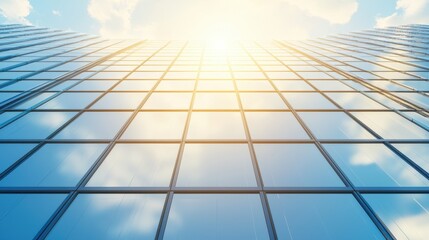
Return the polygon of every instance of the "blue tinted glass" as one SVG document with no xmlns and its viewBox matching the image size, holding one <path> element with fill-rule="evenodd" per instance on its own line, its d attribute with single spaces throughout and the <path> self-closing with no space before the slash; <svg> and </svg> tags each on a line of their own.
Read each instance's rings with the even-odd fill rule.
<svg viewBox="0 0 429 240">
<path fill-rule="evenodd" d="M 31 112 L 16 120 L 10 124 L 0 130 L 0 139 L 43 139 L 47 137 L 71 118 L 76 113 L 70 112 Z"/>
<path fill-rule="evenodd" d="M 325 148 L 347 176 L 356 186 L 429 186 L 429 181 L 420 174 L 394 153 L 382 144 L 324 144 Z"/>
<path fill-rule="evenodd" d="M 344 113 L 340 112 L 301 112 L 299 114 L 306 124 L 317 138 L 322 139 L 373 139 L 374 137 L 367 131 L 351 118 Z"/>
<path fill-rule="evenodd" d="M 264 186 L 273 187 L 296 187 L 300 186 L 305 187 L 322 187 L 345 186 L 317 148 L 311 144 L 255 144 L 254 146 L 258 162 L 262 175 L 264 183 Z"/>
<path fill-rule="evenodd" d="M 70 90 L 75 91 L 105 91 L 112 87 L 117 81 L 109 80 L 99 81 L 101 80 L 87 80 L 85 81 L 84 81 L 70 89 Z"/>
<path fill-rule="evenodd" d="M 124 124 L 131 114 L 132 113 L 126 112 L 86 112 L 81 115 L 67 126 L 59 133 L 54 137 L 57 139 L 110 139 L 114 137 L 122 126 Z"/>
<path fill-rule="evenodd" d="M 347 109 L 387 109 L 387 108 L 378 103 L 366 96 L 360 93 L 354 93 L 349 92 L 345 93 L 327 93 L 327 95 L 341 106 L 342 108 Z"/>
<path fill-rule="evenodd" d="M 364 198 L 370 205 L 377 215 L 384 223 L 396 239 L 419 240 L 427 239 L 429 235 L 429 194 L 365 194 Z"/>
<path fill-rule="evenodd" d="M 269 238 L 259 195 L 239 194 L 176 194 L 173 199 L 164 236 L 164 239 L 229 239 L 233 240 L 242 239 L 269 239 Z"/>
<path fill-rule="evenodd" d="M 27 159 L 17 168 L 7 175 L 0 183 L 0 187 L 23 186 L 43 186 L 47 187 L 56 186 L 64 186 L 71 187 L 76 185 L 99 156 L 103 149 L 108 145 L 102 144 L 47 144 Z"/>
<path fill-rule="evenodd" d="M 337 107 L 322 95 L 319 93 L 305 93 L 302 92 L 298 93 L 283 93 L 284 96 L 290 104 L 291 104 L 293 108 L 298 109 L 337 109 Z"/>
<path fill-rule="evenodd" d="M 66 196 L 65 194 L 0 194 L 0 239 L 32 239 L 39 231 L 59 206 Z"/>
<path fill-rule="evenodd" d="M 165 194 L 80 194 L 77 197 L 48 235 L 47 239 L 154 239 L 160 218 L 165 199 Z"/>
<path fill-rule="evenodd" d="M 228 187 L 243 186 L 247 187 L 256 186 L 256 182 L 248 145 L 242 144 L 187 144 L 184 151 L 181 162 L 179 177 L 176 185 L 181 187 L 185 186 L 190 187 Z"/>
<path fill-rule="evenodd" d="M 33 144 L 0 144 L 0 151 L 1 155 L 0 160 L 0 173 L 7 169 L 7 168 L 23 156 L 30 150 L 37 145 Z"/>
<path fill-rule="evenodd" d="M 318 239 L 322 240 L 327 239 L 354 239 L 358 240 L 365 239 L 385 239 L 352 195 L 346 194 L 269 194 L 268 198 L 273 219 L 278 238 L 282 240 L 305 239 Z"/>
<path fill-rule="evenodd" d="M 394 112 L 357 112 L 353 113 L 357 118 L 373 130 L 382 137 L 386 139 L 429 139 L 429 132 L 420 127 L 412 122 Z"/>
<path fill-rule="evenodd" d="M 16 109 L 25 109 L 33 107 L 35 107 L 35 105 L 39 104 L 47 99 L 53 95 L 55 94 L 51 92 L 47 93 L 42 93 L 38 95 L 37 96 L 27 100 L 15 107 L 13 108 Z"/>
<path fill-rule="evenodd" d="M 63 93 L 39 107 L 37 108 L 40 109 L 82 109 L 84 108 L 92 102 L 99 94 L 100 93 Z"/>
<path fill-rule="evenodd" d="M 91 105 L 91 109 L 135 109 L 142 101 L 146 94 L 147 93 L 108 93 L 99 100 L 92 106 Z"/>
<path fill-rule="evenodd" d="M 179 148 L 179 144 L 117 144 L 112 150 L 95 173 L 87 185 L 90 186 L 117 186 L 126 187 L 130 186 L 151 187 L 168 187 L 171 179 Z"/>
<path fill-rule="evenodd" d="M 394 147 L 401 151 L 404 154 L 413 161 L 428 172 L 429 172 L 429 163 L 428 159 L 429 153 L 429 144 L 394 144 Z"/>
</svg>

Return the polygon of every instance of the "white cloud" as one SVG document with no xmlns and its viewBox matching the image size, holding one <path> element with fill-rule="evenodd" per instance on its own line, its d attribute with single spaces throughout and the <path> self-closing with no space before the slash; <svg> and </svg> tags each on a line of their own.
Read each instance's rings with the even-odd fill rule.
<svg viewBox="0 0 429 240">
<path fill-rule="evenodd" d="M 345 24 L 349 22 L 351 18 L 358 8 L 358 4 L 356 0 L 283 0 L 286 2 L 297 7 L 311 16 L 315 16 L 323 19 L 327 21 L 332 24 Z"/>
<path fill-rule="evenodd" d="M 56 16 L 61 16 L 61 12 L 60 12 L 57 10 L 52 10 L 52 14 Z"/>
<path fill-rule="evenodd" d="M 11 23 L 32 24 L 25 18 L 30 14 L 32 7 L 28 0 L 1 0 L 0 3 L 0 14 L 4 17 L 6 18 L 6 23 Z"/>
<path fill-rule="evenodd" d="M 105 37 L 127 38 L 131 37 L 155 39 L 260 39 L 301 39 L 323 33 L 323 29 L 331 28 L 337 24 L 346 24 L 357 10 L 358 6 L 357 0 L 215 0 L 124 0 L 91 0 L 87 9 L 91 17 L 95 19 L 100 26 L 99 34 Z"/>
<path fill-rule="evenodd" d="M 429 23 L 429 0 L 398 0 L 396 3 L 396 11 L 390 15 L 385 17 L 380 17 L 376 19 L 376 27 L 383 27 L 399 25 L 417 23 Z"/>
<path fill-rule="evenodd" d="M 100 26 L 99 34 L 103 36 L 114 38 L 122 38 L 131 37 L 131 23 L 130 19 L 139 0 L 91 0 L 89 4 L 87 9 L 90 16 L 99 22 Z"/>
</svg>

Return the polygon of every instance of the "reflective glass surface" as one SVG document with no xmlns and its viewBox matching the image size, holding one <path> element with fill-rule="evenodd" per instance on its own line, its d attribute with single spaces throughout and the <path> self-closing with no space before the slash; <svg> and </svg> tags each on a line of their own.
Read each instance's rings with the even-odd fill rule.
<svg viewBox="0 0 429 240">
<path fill-rule="evenodd" d="M 125 122 L 131 114 L 127 112 L 86 112 L 81 115 L 76 119 L 68 125 L 60 132 L 54 137 L 57 139 L 110 139 L 114 137 Z"/>
<path fill-rule="evenodd" d="M 105 159 L 86 186 L 108 186 L 127 187 L 131 186 L 148 187 L 164 187 L 169 186 L 174 166 L 177 156 L 179 148 L 179 144 L 117 144 Z"/>
<path fill-rule="evenodd" d="M 381 28 L 303 41 L 264 40 L 258 41 L 229 41 L 111 39 L 67 31 L 16 24 L 0 24 L 0 239 L 333 239 L 424 239 L 428 233 L 427 197 L 429 193 L 429 119 L 427 114 L 429 69 L 428 49 L 429 25 L 417 24 Z"/>
<path fill-rule="evenodd" d="M 238 104 L 237 97 L 235 93 L 211 93 L 207 92 L 205 93 L 196 93 L 195 97 L 195 101 L 193 107 L 195 109 L 239 109 Z"/>
<path fill-rule="evenodd" d="M 314 145 L 310 144 L 254 144 L 256 155 L 264 182 L 264 186 L 271 187 L 325 187 L 344 186 L 344 185 L 323 156 Z"/>
<path fill-rule="evenodd" d="M 429 132 L 421 128 L 405 118 L 395 113 L 391 112 L 356 112 L 358 113 L 353 113 L 357 118 L 373 130 L 382 137 L 386 139 L 429 139 Z"/>
<path fill-rule="evenodd" d="M 392 145 L 421 167 L 428 172 L 429 172 L 429 163 L 428 159 L 429 153 L 429 144 L 394 144 Z"/>
<path fill-rule="evenodd" d="M 143 109 L 189 109 L 190 104 L 192 96 L 192 94 L 190 93 L 153 93 L 146 102 L 143 106 Z"/>
<path fill-rule="evenodd" d="M 298 114 L 304 121 L 316 137 L 322 139 L 373 139 L 374 137 L 367 131 L 361 126 L 351 118 L 344 113 L 340 112 L 303 112 Z"/>
<path fill-rule="evenodd" d="M 281 239 L 374 239 L 385 239 L 377 228 L 352 195 L 348 194 L 269 194 L 268 198 L 278 238 Z"/>
<path fill-rule="evenodd" d="M 48 239 L 154 239 L 164 203 L 165 194 L 79 194 L 46 238 Z"/>
<path fill-rule="evenodd" d="M 135 109 L 142 101 L 146 94 L 144 93 L 109 93 L 104 96 L 93 105 L 92 104 L 91 109 Z"/>
<path fill-rule="evenodd" d="M 137 115 L 133 120 L 124 133 L 120 138 L 127 139 L 180 139 L 182 136 L 187 114 L 186 112 L 142 112 Z"/>
<path fill-rule="evenodd" d="M 283 95 L 286 99 L 292 106 L 293 108 L 298 109 L 336 109 L 337 107 L 332 103 L 328 101 L 325 97 L 318 93 L 284 93 Z"/>
<path fill-rule="evenodd" d="M 246 112 L 245 116 L 249 127 L 251 137 L 254 139 L 308 139 L 308 136 L 295 118 L 290 112 Z"/>
<path fill-rule="evenodd" d="M 409 239 L 413 240 L 424 239 L 429 235 L 429 194 L 364 194 L 365 199 L 373 209 L 377 215 L 383 222 L 396 239 Z"/>
<path fill-rule="evenodd" d="M 381 187 L 398 186 L 429 186 L 429 181 L 425 178 L 389 149 L 381 144 L 325 144 L 324 146 L 335 161 L 346 174 L 349 179 L 357 186 L 377 186 Z"/>
<path fill-rule="evenodd" d="M 253 194 L 176 194 L 174 197 L 163 239 L 261 239 L 269 239 L 259 195 Z"/>
<path fill-rule="evenodd" d="M 2 239 L 30 239 L 34 238 L 40 229 L 48 220 L 61 203 L 66 198 L 66 194 L 0 194 L 0 235 Z"/>
<path fill-rule="evenodd" d="M 194 112 L 192 114 L 187 138 L 190 139 L 245 139 L 245 135 L 244 128 L 241 117 L 240 113 L 236 112 Z"/>
<path fill-rule="evenodd" d="M 47 137 L 60 127 L 75 115 L 75 112 L 31 112 L 0 129 L 0 139 L 43 139 Z"/>
<path fill-rule="evenodd" d="M 0 151 L 2 154 L 0 164 L 0 173 L 4 171 L 5 170 L 22 157 L 29 151 L 34 147 L 37 145 L 33 144 L 12 144 L 9 143 L 5 144 L 0 144 Z"/>
<path fill-rule="evenodd" d="M 102 144 L 47 144 L 27 159 L 3 179 L 0 182 L 0 187 L 22 186 L 44 186 L 48 187 L 61 186 L 66 186 L 71 187 L 76 185 L 96 160 L 107 145 Z"/>
<path fill-rule="evenodd" d="M 248 145 L 242 144 L 187 144 L 184 151 L 181 162 L 180 172 L 176 186 L 195 187 L 233 187 L 240 186 L 247 187 L 256 186 L 256 182 Z"/>
</svg>

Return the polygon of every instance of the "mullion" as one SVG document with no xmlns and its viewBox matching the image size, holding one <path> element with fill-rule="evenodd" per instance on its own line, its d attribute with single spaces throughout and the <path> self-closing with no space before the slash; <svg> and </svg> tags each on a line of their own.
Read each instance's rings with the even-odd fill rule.
<svg viewBox="0 0 429 240">
<path fill-rule="evenodd" d="M 79 111 L 65 123 L 57 129 L 46 138 L 45 137 L 44 141 L 39 141 L 39 144 L 28 153 L 24 156 L 18 160 L 12 165 L 0 174 L 0 180 L 1 180 L 5 177 L 12 171 L 18 167 L 22 162 L 24 162 L 27 157 L 31 155 L 38 150 L 43 146 L 46 140 L 54 139 L 53 138 L 53 137 L 67 126 L 81 115 L 83 114 L 84 110 L 85 109 L 82 109 Z M 106 94 L 107 94 L 107 90 L 105 93 L 100 95 L 98 98 L 94 99 L 92 103 L 87 106 L 86 108 L 88 108 L 94 104 L 99 99 Z M 26 112 L 25 111 L 22 115 L 18 114 L 19 117 L 21 117 L 30 111 Z M 112 88 L 116 87 L 115 86 L 115 85 L 111 87 Z M 5 125 L 4 123 L 2 127 L 6 126 Z M 11 121 L 6 124 L 13 122 Z M 119 84 L 119 80 L 117 84 Z M 14 120 L 17 118 L 13 118 Z M 124 50 L 126 49 L 121 49 Z"/>
<path fill-rule="evenodd" d="M 280 92 L 272 81 L 263 69 L 259 65 L 256 60 L 254 64 L 258 64 L 260 70 L 265 76 L 271 84 L 273 88 L 277 90 L 279 95 L 283 100 L 287 106 L 291 109 L 293 114 L 295 118 L 303 128 L 309 136 L 310 138 L 314 140 L 314 143 L 319 150 L 328 162 L 332 168 L 337 174 L 346 186 L 351 188 L 355 193 L 355 187 L 353 183 L 337 164 L 331 157 L 328 152 L 324 149 L 320 142 L 306 125 L 305 123 L 287 100 Z M 383 235 L 385 237 L 388 239 L 393 239 L 391 233 L 381 224 L 380 220 L 376 218 L 375 213 L 371 211 L 367 211 L 367 209 L 363 208 L 369 217 L 374 223 Z M 291 72 L 297 73 L 291 69 L 285 64 L 272 54 L 263 47 L 260 47 L 263 49 L 287 67 Z M 360 199 L 355 196 L 355 198 L 360 205 L 365 204 Z M 306 81 L 305 79 L 301 77 L 302 81 Z M 294 51 L 299 54 L 301 52 Z M 253 56 L 249 55 L 254 59 Z"/>
<path fill-rule="evenodd" d="M 191 99 L 185 124 L 180 143 L 179 149 L 173 170 L 173 174 L 169 186 L 169 191 L 166 198 L 160 220 L 157 230 L 155 239 L 163 239 L 171 207 L 175 192 L 177 180 L 179 175 L 184 149 L 186 145 L 186 140 L 191 118 L 197 88 L 203 61 L 205 54 L 205 48 L 203 48 L 200 53 L 199 64 L 193 90 Z M 186 47 L 189 43 L 187 42 L 186 44 L 176 56 L 174 60 L 167 70 L 166 73 L 168 72 L 183 52 Z"/>
<path fill-rule="evenodd" d="M 423 176 L 427 179 L 429 180 L 429 173 L 427 172 L 421 167 L 409 158 L 403 154 L 391 144 L 387 142 L 382 143 L 388 148 L 398 155 L 407 163 Z M 338 108 L 339 108 L 344 111 L 345 114 L 347 115 L 365 129 L 378 139 L 383 139 L 381 136 L 372 129 L 365 124 L 347 110 L 343 108 L 337 104 L 325 94 L 319 90 L 317 90 L 319 93 L 323 95 L 332 102 L 336 104 Z M 317 60 L 321 64 L 326 66 L 327 64 L 320 60 Z M 306 56 L 310 59 L 316 60 L 315 58 L 310 56 Z M 311 65 L 311 62 L 307 64 Z M 303 78 L 305 82 L 306 80 L 305 79 Z M 340 72 L 341 73 L 339 69 L 338 72 Z M 299 52 L 298 49 L 297 52 Z"/>
</svg>

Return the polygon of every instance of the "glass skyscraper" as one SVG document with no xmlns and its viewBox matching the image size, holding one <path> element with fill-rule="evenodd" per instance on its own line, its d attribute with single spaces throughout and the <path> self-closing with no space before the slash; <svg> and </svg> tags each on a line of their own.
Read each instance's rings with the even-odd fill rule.
<svg viewBox="0 0 429 240">
<path fill-rule="evenodd" d="M 0 239 L 295 239 L 429 239 L 429 25 L 410 25 L 358 32 L 305 41 L 256 41 L 222 42 L 127 40 L 108 40 L 84 34 L 20 25 L 0 25 Z"/>
</svg>

